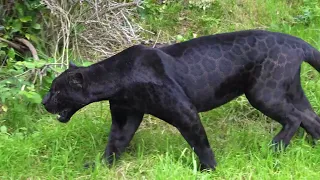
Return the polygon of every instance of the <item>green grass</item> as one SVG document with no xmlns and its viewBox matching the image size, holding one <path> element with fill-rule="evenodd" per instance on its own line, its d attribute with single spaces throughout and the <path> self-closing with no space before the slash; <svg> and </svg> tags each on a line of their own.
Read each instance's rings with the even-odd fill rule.
<svg viewBox="0 0 320 180">
<path fill-rule="evenodd" d="M 99 164 L 101 155 L 106 145 L 111 121 L 107 102 L 97 103 L 88 106 L 77 112 L 68 124 L 61 124 L 41 108 L 30 108 L 22 102 L 14 102 L 9 106 L 8 113 L 0 113 L 0 126 L 9 128 L 1 128 L 0 137 L 0 179 L 320 179 L 320 145 L 312 147 L 307 136 L 301 131 L 294 137 L 286 152 L 276 153 L 270 149 L 270 141 L 280 128 L 279 124 L 261 114 L 250 106 L 245 98 L 241 96 L 235 100 L 217 109 L 201 114 L 201 118 L 207 132 L 210 143 L 215 153 L 218 164 L 217 170 L 213 172 L 200 172 L 195 170 L 199 161 L 186 142 L 175 128 L 153 117 L 146 115 L 143 123 L 139 129 L 127 150 L 111 169 Z M 244 0 L 240 1 L 228 0 L 215 2 L 214 6 L 203 11 L 196 7 L 184 7 L 180 4 L 175 4 L 159 14 L 158 19 L 150 17 L 162 6 L 153 4 L 147 12 L 152 14 L 145 14 L 141 23 L 148 29 L 162 31 L 162 40 L 180 34 L 187 39 L 191 37 L 194 32 L 200 35 L 244 29 L 257 28 L 261 27 L 275 31 L 283 32 L 298 36 L 309 42 L 320 50 L 320 18 L 314 14 L 306 15 L 304 21 L 297 21 L 293 18 L 304 13 L 303 8 L 314 7 L 311 3 L 317 1 L 296 1 L 294 5 L 284 1 L 265 1 Z M 319 73 L 314 70 L 307 64 L 303 64 L 302 79 L 304 89 L 315 110 L 320 114 L 320 82 Z M 98 167 L 94 171 L 82 169 L 84 163 L 94 161 L 98 163 Z M 145 34 L 151 38 L 156 38 L 156 33 L 154 36 Z M 168 18 L 169 14 L 178 19 Z"/>
<path fill-rule="evenodd" d="M 306 138 L 298 134 L 285 153 L 274 153 L 270 148 L 270 141 L 279 129 L 279 125 L 265 117 L 248 106 L 244 98 L 240 97 L 239 99 L 213 111 L 201 114 L 203 123 L 208 134 L 211 145 L 215 152 L 219 166 L 215 172 L 203 173 L 194 170 L 197 159 L 181 135 L 172 127 L 156 119 L 145 116 L 144 122 L 132 141 L 129 147 L 120 160 L 116 163 L 114 168 L 109 169 L 103 165 L 92 171 L 83 169 L 83 163 L 95 161 L 99 163 L 99 158 L 105 147 L 110 124 L 110 116 L 108 112 L 108 103 L 100 103 L 92 104 L 76 114 L 68 124 L 62 124 L 56 121 L 54 117 L 43 115 L 36 120 L 32 120 L 32 115 L 25 116 L 30 121 L 29 125 L 34 129 L 9 129 L 10 135 L 1 134 L 0 139 L 0 179 L 25 179 L 29 178 L 52 179 L 88 178 L 99 179 L 195 179 L 218 178 L 227 179 L 256 178 L 267 179 L 271 178 L 280 179 L 294 178 L 295 179 L 320 177 L 319 170 L 320 156 L 320 146 L 312 147 Z M 25 114 L 24 110 L 9 113 Z M 8 119 L 3 116 L 3 120 Z"/>
</svg>

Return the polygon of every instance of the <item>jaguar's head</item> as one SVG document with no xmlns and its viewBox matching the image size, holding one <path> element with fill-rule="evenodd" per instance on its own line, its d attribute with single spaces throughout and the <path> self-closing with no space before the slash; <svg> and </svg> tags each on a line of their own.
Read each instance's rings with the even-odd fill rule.
<svg viewBox="0 0 320 180">
<path fill-rule="evenodd" d="M 42 103 L 47 111 L 53 114 L 58 114 L 58 121 L 65 123 L 69 121 L 73 114 L 83 107 L 90 103 L 90 94 L 87 89 L 87 84 L 85 80 L 85 77 L 83 73 L 83 68 L 70 64 L 68 69 L 53 80 L 49 91 L 43 99 Z"/>
</svg>

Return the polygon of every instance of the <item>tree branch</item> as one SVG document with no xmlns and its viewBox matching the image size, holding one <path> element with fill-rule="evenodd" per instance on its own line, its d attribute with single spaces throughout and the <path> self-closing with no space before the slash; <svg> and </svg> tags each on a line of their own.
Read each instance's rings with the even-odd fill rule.
<svg viewBox="0 0 320 180">
<path fill-rule="evenodd" d="M 28 40 L 21 38 L 15 38 L 15 39 L 25 45 L 30 51 L 32 55 L 34 60 L 39 60 L 39 58 L 37 52 L 35 48 Z"/>
<path fill-rule="evenodd" d="M 25 52 L 25 47 L 19 44 L 17 44 L 15 43 L 0 37 L 0 41 L 7 43 L 7 44 L 20 52 Z"/>
</svg>

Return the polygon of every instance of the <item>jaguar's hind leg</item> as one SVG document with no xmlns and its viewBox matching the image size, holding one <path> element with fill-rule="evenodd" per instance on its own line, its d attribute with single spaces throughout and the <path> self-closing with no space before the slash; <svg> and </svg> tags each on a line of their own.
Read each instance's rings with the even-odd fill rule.
<svg viewBox="0 0 320 180">
<path fill-rule="evenodd" d="M 278 146 L 282 144 L 286 147 L 298 129 L 301 123 L 302 114 L 286 97 L 284 91 L 274 92 L 270 90 L 268 91 L 261 89 L 256 88 L 246 93 L 246 95 L 251 105 L 260 111 L 267 116 L 275 120 L 281 124 L 282 128 L 278 134 L 273 138 L 273 142 Z M 274 94 L 278 98 L 272 98 Z M 262 91 L 264 92 L 259 92 Z"/>
<path fill-rule="evenodd" d="M 311 135 L 314 140 L 319 140 L 320 138 L 320 117 L 315 113 L 308 100 L 301 88 L 301 95 L 296 97 L 294 102 L 294 106 L 301 111 L 302 115 L 302 120 L 301 127 L 303 127 L 306 131 L 307 133 Z"/>
<path fill-rule="evenodd" d="M 295 76 L 293 80 L 293 81 L 289 87 L 286 92 L 286 94 L 289 99 L 293 104 L 301 113 L 301 121 L 302 119 L 301 127 L 303 127 L 306 131 L 309 134 L 314 138 L 312 139 L 318 140 L 320 137 L 320 120 L 319 116 L 315 113 L 304 92 L 301 86 L 300 75 L 300 69 L 299 71 Z"/>
</svg>

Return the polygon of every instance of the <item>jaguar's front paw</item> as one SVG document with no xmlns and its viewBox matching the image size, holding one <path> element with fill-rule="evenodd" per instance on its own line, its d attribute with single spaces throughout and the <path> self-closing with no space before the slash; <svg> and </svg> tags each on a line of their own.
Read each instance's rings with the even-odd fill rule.
<svg viewBox="0 0 320 180">
<path fill-rule="evenodd" d="M 214 164 L 210 165 L 206 164 L 200 164 L 200 171 L 203 172 L 214 171 L 216 169 L 216 165 Z"/>
<path fill-rule="evenodd" d="M 320 142 L 320 139 L 314 139 L 316 138 L 312 139 L 312 147 L 319 146 Z"/>
<path fill-rule="evenodd" d="M 217 164 L 215 160 L 213 158 L 213 160 L 205 162 L 200 163 L 200 171 L 204 172 L 207 171 L 214 171 L 216 168 Z"/>
<path fill-rule="evenodd" d="M 285 144 L 282 140 L 276 141 L 277 140 L 273 140 L 271 146 L 272 150 L 275 152 L 281 152 L 285 150 L 288 145 L 289 144 Z"/>
<path fill-rule="evenodd" d="M 114 163 L 109 162 L 111 161 L 106 162 L 106 159 L 101 159 L 99 163 L 99 161 L 97 162 L 98 161 L 94 162 L 89 162 L 85 163 L 83 167 L 85 168 L 83 169 L 90 169 L 94 170 L 98 168 L 98 166 L 106 166 L 108 168 L 112 168 L 114 165 Z"/>
</svg>

